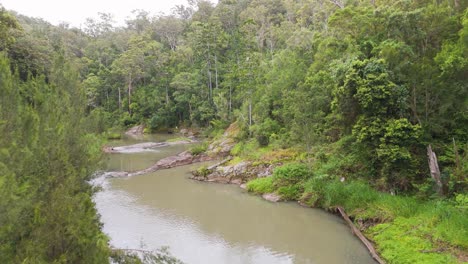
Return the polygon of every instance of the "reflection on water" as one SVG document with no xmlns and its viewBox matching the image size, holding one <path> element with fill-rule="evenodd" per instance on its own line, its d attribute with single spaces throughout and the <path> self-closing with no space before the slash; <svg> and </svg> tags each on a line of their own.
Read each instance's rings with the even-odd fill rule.
<svg viewBox="0 0 468 264">
<path fill-rule="evenodd" d="M 112 244 L 119 248 L 139 248 L 154 249 L 168 245 L 172 254 L 187 263 L 374 263 L 365 248 L 351 233 L 349 229 L 339 218 L 319 210 L 305 209 L 293 203 L 282 203 L 276 204 L 267 202 L 256 196 L 247 194 L 237 186 L 195 182 L 187 179 L 189 170 L 201 165 L 196 164 L 129 178 L 113 179 L 105 182 L 104 190 L 96 195 L 95 199 L 104 224 L 104 231 L 110 235 Z M 188 146 L 179 147 L 171 146 L 157 153 L 131 154 L 111 154 L 109 160 L 109 170 L 125 170 L 143 167 L 159 158 L 179 152 Z M 133 160 L 130 165 L 125 163 Z"/>
</svg>

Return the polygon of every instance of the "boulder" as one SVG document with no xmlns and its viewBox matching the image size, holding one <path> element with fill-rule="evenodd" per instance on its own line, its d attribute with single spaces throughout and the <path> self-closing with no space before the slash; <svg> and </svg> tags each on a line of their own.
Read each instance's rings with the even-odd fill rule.
<svg viewBox="0 0 468 264">
<path fill-rule="evenodd" d="M 281 200 L 281 196 L 277 194 L 273 193 L 266 193 L 268 194 L 263 194 L 262 197 L 264 199 L 271 202 L 279 202 Z"/>
<path fill-rule="evenodd" d="M 142 125 L 137 125 L 139 126 L 135 126 L 129 129 L 125 132 L 125 134 L 131 136 L 135 136 L 142 135 L 144 130 L 144 126 Z"/>
</svg>

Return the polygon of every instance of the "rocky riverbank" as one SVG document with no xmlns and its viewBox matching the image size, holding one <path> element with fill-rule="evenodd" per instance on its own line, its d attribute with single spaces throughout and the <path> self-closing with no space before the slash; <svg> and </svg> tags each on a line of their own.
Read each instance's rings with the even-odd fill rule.
<svg viewBox="0 0 468 264">
<path fill-rule="evenodd" d="M 153 165 L 146 169 L 132 172 L 120 171 L 110 172 L 106 173 L 106 177 L 128 177 L 146 174 L 162 169 L 167 169 L 190 164 L 195 163 L 215 160 L 224 158 L 228 155 L 235 144 L 235 141 L 231 135 L 233 129 L 231 125 L 220 139 L 213 142 L 208 146 L 206 151 L 202 153 L 193 153 L 189 150 L 183 152 L 176 155 L 164 158 L 158 161 Z M 134 153 L 152 151 L 158 148 L 176 145 L 198 143 L 199 141 L 195 139 L 186 139 L 188 140 L 183 140 L 163 142 L 149 142 L 117 147 L 110 147 L 108 146 L 103 148 L 103 152 L 108 153 Z"/>
</svg>

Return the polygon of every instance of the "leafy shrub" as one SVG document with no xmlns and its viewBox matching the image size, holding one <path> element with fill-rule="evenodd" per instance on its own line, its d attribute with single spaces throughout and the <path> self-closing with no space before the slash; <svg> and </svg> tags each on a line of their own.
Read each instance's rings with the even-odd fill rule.
<svg viewBox="0 0 468 264">
<path fill-rule="evenodd" d="M 208 145 L 206 143 L 202 143 L 200 144 L 195 145 L 190 149 L 190 153 L 195 156 L 199 155 L 207 151 Z"/>
<path fill-rule="evenodd" d="M 154 131 L 161 126 L 164 122 L 161 117 L 157 115 L 153 115 L 149 121 L 148 126 L 152 131 Z"/>
<path fill-rule="evenodd" d="M 431 227 L 432 223 L 426 219 L 416 217 L 408 218 L 398 217 L 393 222 L 378 225 L 370 229 L 370 233 L 373 239 L 377 244 L 382 255 L 389 263 L 411 264 L 416 263 L 424 264 L 429 263 L 442 263 L 446 264 L 453 263 L 457 263 L 456 259 L 448 253 L 442 253 L 430 252 L 438 249 L 427 237 L 431 237 Z"/>
<path fill-rule="evenodd" d="M 272 120 L 271 118 L 267 118 L 260 123 L 252 126 L 250 129 L 255 137 L 260 146 L 266 146 L 269 144 L 270 138 L 273 135 L 278 133 L 281 127 L 280 126 L 276 120 Z"/>
<path fill-rule="evenodd" d="M 195 174 L 198 176 L 205 177 L 209 174 L 210 174 L 211 171 L 209 170 L 207 166 L 202 166 L 196 170 Z"/>
<path fill-rule="evenodd" d="M 278 188 L 277 193 L 280 194 L 282 199 L 287 200 L 297 200 L 301 196 L 302 192 L 303 189 L 301 185 L 297 184 L 294 185 L 284 186 Z"/>
<path fill-rule="evenodd" d="M 468 195 L 466 194 L 457 194 L 455 198 L 456 207 L 460 208 L 461 209 L 468 209 Z"/>
<path fill-rule="evenodd" d="M 264 178 L 259 178 L 252 180 L 247 183 L 247 191 L 259 194 L 270 193 L 274 192 L 275 190 L 273 183 L 273 178 L 271 177 L 268 177 Z"/>
<path fill-rule="evenodd" d="M 311 172 L 307 166 L 307 165 L 299 163 L 291 163 L 275 169 L 273 173 L 273 179 L 276 186 L 282 186 L 293 185 L 302 181 L 310 177 L 311 176 Z"/>
<path fill-rule="evenodd" d="M 124 112 L 122 115 L 120 120 L 122 125 L 125 127 L 128 127 L 136 124 L 137 122 L 137 121 L 134 117 L 130 116 L 127 112 Z"/>
<path fill-rule="evenodd" d="M 110 140 L 122 139 L 120 138 L 122 137 L 121 133 L 111 132 L 107 132 L 106 134 L 106 138 Z"/>
</svg>

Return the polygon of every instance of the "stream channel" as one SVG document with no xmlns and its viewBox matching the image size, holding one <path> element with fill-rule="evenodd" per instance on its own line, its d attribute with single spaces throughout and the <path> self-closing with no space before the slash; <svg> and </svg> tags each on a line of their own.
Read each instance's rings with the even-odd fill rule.
<svg viewBox="0 0 468 264">
<path fill-rule="evenodd" d="M 188 179 L 190 170 L 203 165 L 199 163 L 127 178 L 106 179 L 102 177 L 95 180 L 103 189 L 95 195 L 95 201 L 104 226 L 103 230 L 111 239 L 111 245 L 116 248 L 152 250 L 167 246 L 171 254 L 186 263 L 258 263 L 262 264 L 289 263 L 321 263 L 328 264 L 354 263 L 358 264 L 375 263 L 363 245 L 351 232 L 342 219 L 319 209 L 305 209 L 294 203 L 272 203 L 250 194 L 235 185 L 214 184 L 199 182 Z M 139 153 L 107 154 L 105 169 L 109 171 L 129 171 L 143 169 L 153 164 L 159 159 L 176 154 L 188 148 L 188 144 L 166 147 Z M 166 140 L 169 135 L 155 135 L 148 138 L 136 139 L 126 139 L 112 142 L 113 146 L 126 145 L 150 141 L 157 142 Z"/>
</svg>

